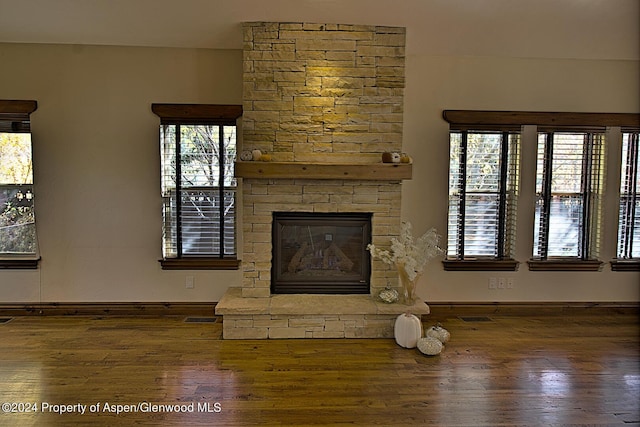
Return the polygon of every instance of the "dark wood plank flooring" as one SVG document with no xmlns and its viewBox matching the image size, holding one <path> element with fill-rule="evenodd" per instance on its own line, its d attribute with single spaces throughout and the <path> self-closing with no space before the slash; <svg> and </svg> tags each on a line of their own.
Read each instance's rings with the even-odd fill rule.
<svg viewBox="0 0 640 427">
<path fill-rule="evenodd" d="M 134 425 L 165 426 L 213 425 L 222 426 L 283 425 L 293 426 L 318 425 L 404 426 L 409 425 L 469 426 L 640 425 L 640 327 L 638 316 L 625 314 L 594 316 L 491 316 L 488 321 L 466 321 L 454 316 L 425 320 L 426 327 L 440 320 L 453 336 L 440 356 L 430 357 L 397 346 L 393 340 L 295 340 L 235 341 L 221 340 L 221 323 L 185 323 L 184 317 L 16 317 L 0 325 L 0 426 Z"/>
</svg>

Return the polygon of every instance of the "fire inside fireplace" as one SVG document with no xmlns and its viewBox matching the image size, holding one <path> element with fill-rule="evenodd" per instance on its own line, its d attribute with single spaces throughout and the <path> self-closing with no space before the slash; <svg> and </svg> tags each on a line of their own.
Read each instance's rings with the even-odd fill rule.
<svg viewBox="0 0 640 427">
<path fill-rule="evenodd" d="M 307 213 L 275 212 L 273 220 L 273 257 L 271 291 L 276 294 L 290 293 L 324 294 L 365 294 L 370 292 L 370 254 L 365 248 L 371 241 L 371 213 Z"/>
</svg>

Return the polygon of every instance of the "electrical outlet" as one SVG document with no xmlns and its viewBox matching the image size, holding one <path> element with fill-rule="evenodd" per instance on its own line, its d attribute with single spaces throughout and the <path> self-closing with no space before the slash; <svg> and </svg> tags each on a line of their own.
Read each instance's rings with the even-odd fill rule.
<svg viewBox="0 0 640 427">
<path fill-rule="evenodd" d="M 497 287 L 498 281 L 496 277 L 490 277 L 488 283 L 488 288 L 492 290 L 497 289 Z"/>
<path fill-rule="evenodd" d="M 185 287 L 188 289 L 193 289 L 194 287 L 194 283 L 195 281 L 193 276 L 187 276 L 185 282 Z"/>
<path fill-rule="evenodd" d="M 504 277 L 500 277 L 499 279 L 498 277 L 498 289 L 505 289 L 506 287 L 506 279 Z"/>
<path fill-rule="evenodd" d="M 508 278 L 507 281 L 507 289 L 512 289 L 514 288 L 514 284 L 515 280 L 514 278 Z"/>
</svg>

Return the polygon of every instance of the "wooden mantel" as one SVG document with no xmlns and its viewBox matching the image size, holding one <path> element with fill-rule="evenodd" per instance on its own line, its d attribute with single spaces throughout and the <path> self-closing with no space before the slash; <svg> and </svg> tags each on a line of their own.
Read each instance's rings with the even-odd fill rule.
<svg viewBox="0 0 640 427">
<path fill-rule="evenodd" d="M 258 178 L 269 179 L 273 178 L 286 179 L 332 179 L 355 180 L 379 180 L 393 181 L 411 179 L 412 175 L 412 163 L 325 163 L 291 162 L 240 161 L 235 163 L 235 176 L 242 178 Z"/>
</svg>

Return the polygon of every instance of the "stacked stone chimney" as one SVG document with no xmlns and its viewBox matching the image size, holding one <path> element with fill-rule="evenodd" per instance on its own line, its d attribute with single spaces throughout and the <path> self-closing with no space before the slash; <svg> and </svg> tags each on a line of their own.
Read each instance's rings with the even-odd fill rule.
<svg viewBox="0 0 640 427">
<path fill-rule="evenodd" d="M 380 153 L 387 151 L 401 151 L 402 145 L 405 38 L 405 28 L 330 24 L 270 23 L 244 23 L 243 135 L 245 148 L 258 149 L 272 154 L 274 161 L 338 161 L 379 160 Z"/>
<path fill-rule="evenodd" d="M 382 152 L 402 152 L 405 28 L 358 25 L 254 22 L 244 24 L 243 124 L 242 128 L 243 150 L 258 150 L 270 156 L 270 166 L 257 169 L 273 170 L 292 162 L 299 165 L 346 164 L 380 164 Z M 313 212 L 372 212 L 372 242 L 379 246 L 388 245 L 391 237 L 398 235 L 401 215 L 401 181 L 397 179 L 345 179 L 308 176 L 302 177 L 269 176 L 244 178 L 242 188 L 243 236 L 242 259 L 243 281 L 240 289 L 232 288 L 218 304 L 216 312 L 224 315 L 224 338 L 288 338 L 393 337 L 393 321 L 406 307 L 385 306 L 373 297 L 388 284 L 397 285 L 397 272 L 378 260 L 372 260 L 371 294 L 352 296 L 330 295 L 271 295 L 272 213 L 278 211 Z M 423 303 L 412 311 L 418 314 L 429 312 L 428 306 Z"/>
</svg>

